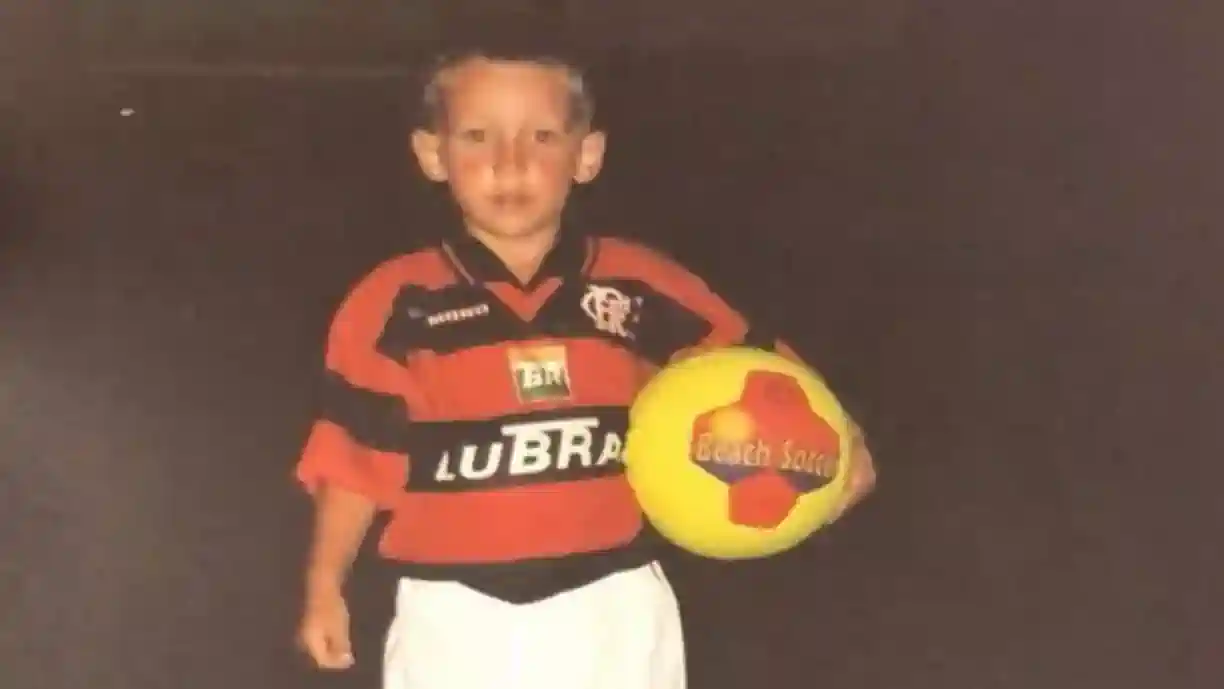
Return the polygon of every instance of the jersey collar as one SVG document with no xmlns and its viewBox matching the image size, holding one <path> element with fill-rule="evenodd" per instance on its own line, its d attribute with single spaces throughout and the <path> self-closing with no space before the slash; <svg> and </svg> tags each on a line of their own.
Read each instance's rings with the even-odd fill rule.
<svg viewBox="0 0 1224 689">
<path fill-rule="evenodd" d="M 578 278 L 585 274 L 593 262 L 595 246 L 593 238 L 573 227 L 566 227 L 558 234 L 557 241 L 542 262 L 540 268 L 529 283 L 523 285 L 496 255 L 477 239 L 465 232 L 455 232 L 442 242 L 442 251 L 460 277 L 473 284 L 504 282 L 530 290 L 549 278 Z"/>
</svg>

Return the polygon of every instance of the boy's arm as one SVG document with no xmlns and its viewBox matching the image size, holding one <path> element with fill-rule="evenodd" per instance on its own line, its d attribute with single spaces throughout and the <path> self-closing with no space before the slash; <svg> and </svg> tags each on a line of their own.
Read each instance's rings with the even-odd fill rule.
<svg viewBox="0 0 1224 689">
<path fill-rule="evenodd" d="M 314 494 L 315 516 L 313 535 L 306 570 L 306 587 L 308 595 L 333 594 L 341 591 L 362 542 L 372 523 L 377 507 L 374 501 L 360 494 L 339 487 L 323 485 Z"/>
<path fill-rule="evenodd" d="M 393 305 L 404 279 L 390 266 L 382 266 L 352 289 L 332 321 L 325 348 L 326 374 L 320 408 L 296 467 L 296 478 L 314 500 L 314 528 L 306 570 L 308 592 L 339 591 L 378 509 L 390 507 L 403 489 L 407 472 L 407 459 L 397 439 L 408 425 L 406 402 L 410 395 L 412 382 L 406 367 L 379 353 L 379 342 L 385 337 Z"/>
</svg>

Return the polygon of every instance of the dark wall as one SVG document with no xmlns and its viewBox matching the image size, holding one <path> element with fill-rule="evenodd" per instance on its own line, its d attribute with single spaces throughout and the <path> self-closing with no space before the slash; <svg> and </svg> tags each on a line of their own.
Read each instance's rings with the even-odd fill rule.
<svg viewBox="0 0 1224 689">
<path fill-rule="evenodd" d="M 1221 638 L 1216 483 L 1220 282 L 1221 87 L 1209 15 L 995 6 L 915 15 L 891 46 L 813 58 L 769 58 L 719 51 L 609 52 L 598 66 L 614 150 L 605 179 L 582 200 L 590 217 L 669 247 L 765 318 L 784 323 L 869 425 L 881 466 L 881 490 L 867 507 L 796 552 L 770 561 L 728 566 L 679 558 L 673 567 L 688 617 L 694 686 L 867 687 L 1217 687 L 1223 674 L 1213 642 Z M 0 438 L 4 601 L 0 654 L 5 689 L 373 686 L 388 580 L 367 562 L 356 580 L 362 674 L 346 679 L 312 677 L 290 649 L 308 508 L 287 478 L 309 420 L 322 331 L 343 289 L 379 259 L 414 245 L 441 209 L 405 159 L 401 84 L 381 73 L 295 77 L 91 75 L 61 63 L 50 78 L 21 77 L 30 99 L 11 99 L 4 123 L 0 251 Z"/>
<path fill-rule="evenodd" d="M 491 0 L 369 0 L 359 3 L 339 3 L 326 0 L 265 0 L 255 3 L 232 0 L 111 0 L 105 3 L 81 3 L 73 16 L 82 47 L 95 61 L 117 63 L 244 62 L 249 61 L 377 64 L 411 57 L 417 48 L 432 42 L 456 23 L 456 18 L 511 13 L 564 14 L 568 30 L 586 44 L 600 49 L 630 43 L 639 48 L 685 50 L 703 46 L 774 55 L 826 55 L 851 49 L 882 46 L 895 40 L 915 4 L 910 0 L 814 0 L 787 4 L 782 11 L 763 12 L 751 4 L 732 1 L 695 4 L 646 0 L 527 0 L 512 4 Z M 537 17 L 530 21 L 542 25 L 549 20 Z"/>
</svg>

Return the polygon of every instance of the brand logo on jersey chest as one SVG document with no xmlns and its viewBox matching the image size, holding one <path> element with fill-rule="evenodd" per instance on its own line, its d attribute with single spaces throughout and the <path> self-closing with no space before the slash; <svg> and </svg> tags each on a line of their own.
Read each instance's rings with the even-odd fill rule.
<svg viewBox="0 0 1224 689">
<path fill-rule="evenodd" d="M 565 345 L 546 345 L 542 346 L 511 348 L 508 352 L 509 364 L 515 390 L 520 401 L 527 403 L 568 399 L 572 393 Z"/>
<path fill-rule="evenodd" d="M 436 484 L 448 484 L 460 481 L 482 483 L 498 479 L 516 479 L 552 472 L 557 474 L 584 473 L 620 462 L 623 443 L 621 433 L 601 429 L 598 417 L 572 418 L 504 424 L 501 428 L 501 439 L 487 444 L 468 444 L 443 453 L 432 478 Z"/>
<path fill-rule="evenodd" d="M 462 308 L 451 309 L 428 315 L 426 319 L 427 326 L 436 327 L 441 325 L 452 324 L 487 315 L 490 313 L 490 307 L 486 302 Z"/>
</svg>

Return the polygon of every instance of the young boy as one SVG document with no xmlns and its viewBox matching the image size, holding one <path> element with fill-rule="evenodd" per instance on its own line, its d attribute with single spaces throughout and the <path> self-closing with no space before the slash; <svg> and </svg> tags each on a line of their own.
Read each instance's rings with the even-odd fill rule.
<svg viewBox="0 0 1224 689">
<path fill-rule="evenodd" d="M 485 50 L 461 53 L 439 63 L 425 92 L 428 121 L 412 135 L 413 150 L 426 177 L 448 186 L 462 217 L 462 228 L 435 246 L 383 263 L 355 287 L 339 309 L 327 339 L 327 396 L 298 466 L 298 477 L 315 498 L 316 520 L 299 641 L 319 668 L 342 669 L 353 665 L 342 583 L 377 510 L 392 513 L 380 542 L 381 556 L 403 570 L 384 656 L 385 689 L 684 689 L 685 673 L 678 605 L 644 537 L 643 522 L 618 460 L 629 404 L 652 372 L 683 352 L 730 344 L 786 348 L 759 333 L 688 271 L 643 246 L 561 226 L 570 185 L 590 183 L 600 171 L 607 139 L 592 127 L 593 101 L 579 69 L 561 57 Z M 860 438 L 855 445 L 847 508 L 865 494 L 875 481 L 871 458 Z"/>
</svg>

